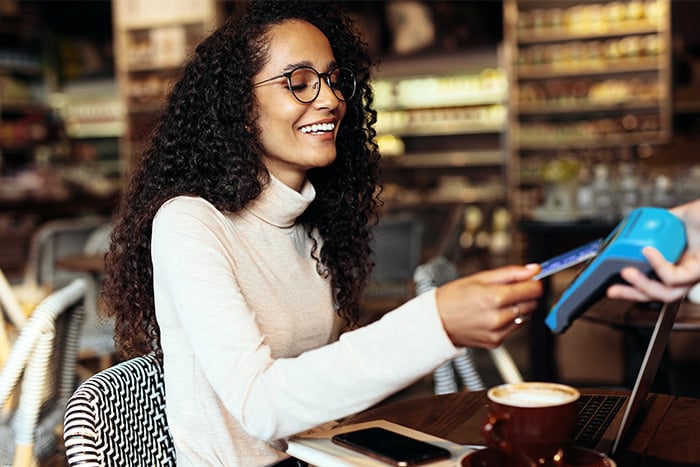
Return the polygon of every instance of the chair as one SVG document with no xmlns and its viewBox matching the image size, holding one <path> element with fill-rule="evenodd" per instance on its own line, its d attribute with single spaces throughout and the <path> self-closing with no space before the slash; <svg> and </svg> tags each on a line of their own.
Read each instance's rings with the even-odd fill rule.
<svg viewBox="0 0 700 467">
<path fill-rule="evenodd" d="M 60 426 L 66 403 L 75 387 L 75 375 L 80 327 L 82 323 L 86 284 L 82 279 L 77 279 L 66 286 L 52 293 L 39 303 L 17 337 L 0 375 L 0 405 L 7 406 L 12 397 L 17 397 L 17 405 L 2 415 L 0 422 L 0 465 L 27 466 L 53 453 L 57 444 L 56 428 Z"/>
<path fill-rule="evenodd" d="M 413 285 L 412 276 L 413 272 L 420 262 L 422 248 L 423 230 L 423 223 L 414 217 L 399 214 L 384 216 L 375 227 L 373 231 L 372 248 L 374 255 L 375 267 L 368 282 L 364 297 L 365 307 L 370 314 L 382 313 L 400 304 L 413 296 Z"/>
<path fill-rule="evenodd" d="M 14 331 L 19 330 L 25 323 L 27 319 L 19 302 L 12 288 L 2 270 L 0 268 L 0 367 L 3 366 L 8 357 L 10 352 L 12 339 L 9 334 L 14 335 Z M 13 331 L 7 325 L 7 320 L 12 325 Z"/>
<path fill-rule="evenodd" d="M 116 351 L 114 339 L 114 319 L 104 319 L 99 312 L 98 298 L 101 287 L 101 279 L 97 275 L 88 274 L 91 280 L 90 299 L 90 306 L 87 310 L 81 342 L 80 358 L 89 358 L 95 356 L 99 358 L 99 370 L 106 369 L 114 363 L 113 357 Z M 110 239 L 113 228 L 112 222 L 104 222 L 92 231 L 87 238 L 83 246 L 83 253 L 87 255 L 105 255 L 109 249 Z"/>
<path fill-rule="evenodd" d="M 58 287 L 75 278 L 82 277 L 87 283 L 86 311 L 81 342 L 80 355 L 81 360 L 98 357 L 100 370 L 109 367 L 113 362 L 112 358 L 115 352 L 113 322 L 103 320 L 99 312 L 98 301 L 100 285 L 100 278 L 91 273 L 62 270 L 56 266 L 56 261 L 63 256 L 81 254 L 94 255 L 106 253 L 112 228 L 112 224 L 106 218 L 97 216 L 68 219 L 60 219 L 47 222 L 41 226 L 32 238 L 24 282 L 24 287 L 51 289 Z M 93 372 L 81 372 L 86 377 Z"/>
<path fill-rule="evenodd" d="M 165 408 L 165 393 L 162 364 L 153 353 L 144 356 L 136 357 L 97 373 L 81 384 L 70 399 L 66 409 L 64 423 L 64 441 L 68 466 L 94 467 L 99 466 L 175 466 L 175 449 L 167 423 Z"/>
<path fill-rule="evenodd" d="M 29 255 L 25 272 L 24 283 L 29 284 L 47 285 L 51 287 L 60 287 L 76 277 L 76 273 L 69 271 L 62 270 L 56 267 L 56 261 L 63 256 L 83 253 L 86 244 L 92 233 L 105 224 L 106 220 L 102 217 L 78 217 L 80 218 L 60 219 L 52 220 L 42 224 L 32 237 L 30 244 Z"/>
<path fill-rule="evenodd" d="M 438 394 L 453 393 L 457 391 L 458 387 L 455 370 L 460 377 L 466 389 L 474 391 L 486 389 L 472 356 L 472 349 L 464 347 L 462 354 L 438 367 L 433 373 L 434 385 L 434 392 Z M 416 294 L 421 294 L 458 277 L 458 272 L 455 265 L 442 256 L 437 256 L 416 268 L 413 278 L 415 283 Z M 522 381 L 523 379 L 508 350 L 502 345 L 488 351 L 500 375 L 504 381 L 509 383 Z"/>
<path fill-rule="evenodd" d="M 0 308 L 15 327 L 19 329 L 24 325 L 27 319 L 20 303 L 10 284 L 2 270 L 0 270 Z"/>
</svg>

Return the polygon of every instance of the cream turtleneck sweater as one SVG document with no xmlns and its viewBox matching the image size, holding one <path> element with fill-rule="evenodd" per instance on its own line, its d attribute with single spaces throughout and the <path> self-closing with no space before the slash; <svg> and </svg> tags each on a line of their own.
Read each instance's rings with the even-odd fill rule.
<svg viewBox="0 0 700 467">
<path fill-rule="evenodd" d="M 201 198 L 180 196 L 163 203 L 153 222 L 152 251 L 156 315 L 160 328 L 164 359 L 168 423 L 176 444 L 178 466 L 263 466 L 282 457 L 285 437 L 369 407 L 428 373 L 458 352 L 445 333 L 436 309 L 434 293 L 423 294 L 370 325 L 333 339 L 334 309 L 329 281 L 319 276 L 310 254 L 311 242 L 296 219 L 314 199 L 315 189 L 307 181 L 299 193 L 274 178 L 255 201 L 239 213 L 223 213 Z"/>
</svg>

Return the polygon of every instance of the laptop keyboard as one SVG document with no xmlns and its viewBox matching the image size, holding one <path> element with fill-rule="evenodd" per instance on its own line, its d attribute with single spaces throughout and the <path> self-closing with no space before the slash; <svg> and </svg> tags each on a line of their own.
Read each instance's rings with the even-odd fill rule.
<svg viewBox="0 0 700 467">
<path fill-rule="evenodd" d="M 579 412 L 576 425 L 574 443 L 578 446 L 594 449 L 600 440 L 617 413 L 623 405 L 627 398 L 625 395 L 581 395 L 579 402 Z"/>
</svg>

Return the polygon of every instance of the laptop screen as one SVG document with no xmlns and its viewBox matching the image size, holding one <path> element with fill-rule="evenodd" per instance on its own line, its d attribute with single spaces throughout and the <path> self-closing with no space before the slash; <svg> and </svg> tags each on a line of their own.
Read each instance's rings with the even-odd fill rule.
<svg viewBox="0 0 700 467">
<path fill-rule="evenodd" d="M 649 394 L 661 361 L 664 352 L 667 346 L 672 329 L 684 297 L 664 305 L 660 312 L 639 371 L 620 426 L 612 448 L 613 455 L 626 435 L 630 426 L 634 421 Z"/>
</svg>

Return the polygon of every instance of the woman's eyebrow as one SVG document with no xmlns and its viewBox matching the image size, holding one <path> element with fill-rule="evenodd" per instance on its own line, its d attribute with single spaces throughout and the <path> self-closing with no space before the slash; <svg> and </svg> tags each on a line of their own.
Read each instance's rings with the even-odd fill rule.
<svg viewBox="0 0 700 467">
<path fill-rule="evenodd" d="M 312 66 L 311 62 L 307 61 L 299 61 L 297 62 L 291 63 L 286 66 L 283 70 L 283 72 L 287 72 L 299 67 L 312 67 Z"/>
<path fill-rule="evenodd" d="M 303 60 L 305 61 L 300 61 L 288 64 L 283 70 L 282 72 L 285 73 L 299 67 L 307 67 L 315 69 L 312 63 L 307 60 Z M 330 70 L 334 68 L 339 64 L 334 60 L 332 60 L 327 63 L 325 70 L 326 71 Z M 324 72 L 324 70 L 318 70 L 316 71 Z"/>
</svg>

